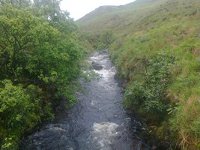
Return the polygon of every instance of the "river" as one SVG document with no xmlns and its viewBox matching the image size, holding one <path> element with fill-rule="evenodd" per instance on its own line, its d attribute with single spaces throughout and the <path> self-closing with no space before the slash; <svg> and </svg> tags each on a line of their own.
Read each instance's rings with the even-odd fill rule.
<svg viewBox="0 0 200 150">
<path fill-rule="evenodd" d="M 105 50 L 101 52 L 96 52 L 89 58 L 89 62 L 94 66 L 94 71 L 100 77 L 92 79 L 88 82 L 80 82 L 84 90 L 81 92 L 77 93 L 78 101 L 76 105 L 67 112 L 63 111 L 56 121 L 43 127 L 38 131 L 27 137 L 24 141 L 21 148 L 23 150 L 147 150 L 149 149 L 136 134 L 142 130 L 141 123 L 134 118 L 128 115 L 123 107 L 122 100 L 123 98 L 122 89 L 119 85 L 118 81 L 115 79 L 116 71 L 115 67 L 114 67 L 111 62 L 108 54 Z"/>
</svg>

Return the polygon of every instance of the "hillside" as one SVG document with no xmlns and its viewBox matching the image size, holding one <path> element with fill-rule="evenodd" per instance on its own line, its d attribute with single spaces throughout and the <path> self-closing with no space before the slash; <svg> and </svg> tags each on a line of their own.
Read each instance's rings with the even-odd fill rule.
<svg viewBox="0 0 200 150">
<path fill-rule="evenodd" d="M 199 74 L 200 68 L 200 0 L 138 0 L 137 1 L 123 6 L 105 6 L 98 8 L 84 17 L 77 21 L 81 31 L 85 33 L 90 42 L 97 48 L 104 48 L 109 45 L 110 54 L 113 60 L 118 69 L 119 74 L 127 83 L 125 95 L 125 106 L 130 109 L 145 117 L 151 131 L 155 135 L 160 139 L 164 141 L 176 141 L 176 144 L 182 149 L 188 149 L 190 150 L 199 149 L 200 143 L 200 117 L 199 119 L 200 109 L 199 101 L 200 95 L 200 78 Z"/>
<path fill-rule="evenodd" d="M 95 33 L 98 32 L 103 32 L 101 31 L 112 29 L 112 31 L 114 31 L 118 33 L 126 33 L 126 31 L 129 31 L 139 25 L 145 20 L 148 22 L 147 18 L 152 17 L 160 16 L 160 18 L 166 18 L 163 15 L 170 17 L 170 16 L 174 15 L 180 15 L 178 14 L 185 15 L 189 15 L 198 10 L 199 4 L 198 6 L 199 1 L 197 0 L 193 0 L 189 1 L 185 0 L 177 0 L 173 1 L 167 0 L 137 0 L 137 1 L 126 5 L 120 6 L 102 6 L 96 9 L 79 20 L 77 22 L 79 26 L 80 26 L 82 30 Z"/>
<path fill-rule="evenodd" d="M 155 8 L 160 6 L 161 5 L 167 1 L 165 0 L 161 0 L 163 1 L 157 0 L 138 0 L 138 1 L 130 3 L 130 4 L 119 6 L 102 6 L 96 9 L 79 20 L 77 22 L 79 26 L 80 26 L 82 30 L 94 33 L 98 32 L 102 32 L 103 30 L 107 30 L 111 29 L 117 32 L 117 33 L 126 32 L 119 29 L 124 29 L 124 27 L 134 26 L 135 25 L 139 23 L 137 22 L 143 19 L 144 19 L 152 14 L 156 11 Z"/>
</svg>

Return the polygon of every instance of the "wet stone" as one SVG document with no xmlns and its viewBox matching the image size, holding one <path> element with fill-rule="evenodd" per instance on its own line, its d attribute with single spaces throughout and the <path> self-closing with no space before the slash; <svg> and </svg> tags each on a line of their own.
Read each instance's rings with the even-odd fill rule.
<svg viewBox="0 0 200 150">
<path fill-rule="evenodd" d="M 93 69 L 98 70 L 104 69 L 103 68 L 103 66 L 93 61 L 92 64 Z"/>
</svg>

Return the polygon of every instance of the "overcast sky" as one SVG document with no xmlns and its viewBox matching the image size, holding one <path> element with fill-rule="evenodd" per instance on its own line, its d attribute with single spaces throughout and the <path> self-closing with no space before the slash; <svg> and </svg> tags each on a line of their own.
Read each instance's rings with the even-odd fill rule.
<svg viewBox="0 0 200 150">
<path fill-rule="evenodd" d="M 123 5 L 134 1 L 136 0 L 62 0 L 61 4 L 61 8 L 62 10 L 66 10 L 70 13 L 70 17 L 74 18 L 76 20 L 82 17 L 88 13 L 92 11 L 96 8 L 100 6 L 107 5 Z"/>
</svg>

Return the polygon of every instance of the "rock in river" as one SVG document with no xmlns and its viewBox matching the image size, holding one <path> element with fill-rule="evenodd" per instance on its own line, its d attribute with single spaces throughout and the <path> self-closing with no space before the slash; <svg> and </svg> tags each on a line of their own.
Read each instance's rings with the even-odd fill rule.
<svg viewBox="0 0 200 150">
<path fill-rule="evenodd" d="M 92 67 L 96 70 L 100 70 L 103 69 L 103 66 L 99 64 L 98 63 L 93 61 L 92 63 Z"/>
</svg>

